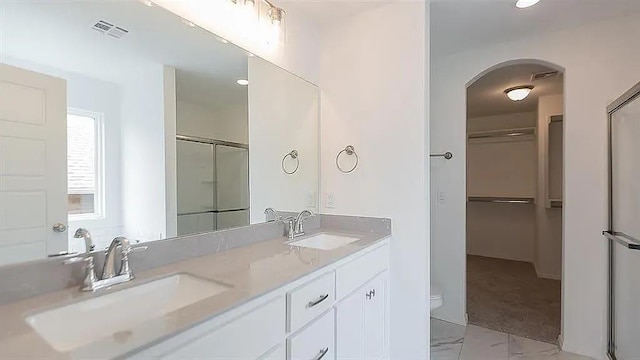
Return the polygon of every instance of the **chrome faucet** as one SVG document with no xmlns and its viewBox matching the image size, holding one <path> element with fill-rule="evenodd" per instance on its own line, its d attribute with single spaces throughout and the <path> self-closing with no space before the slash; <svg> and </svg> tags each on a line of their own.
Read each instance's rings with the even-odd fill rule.
<svg viewBox="0 0 640 360">
<path fill-rule="evenodd" d="M 296 232 L 297 236 L 304 235 L 303 221 L 307 218 L 314 216 L 312 212 L 308 210 L 304 210 L 298 214 L 295 220 L 296 228 Z"/>
<path fill-rule="evenodd" d="M 94 260 L 91 255 L 84 257 L 75 257 L 68 259 L 63 263 L 70 264 L 82 262 L 86 262 L 85 275 L 81 291 L 93 291 L 108 287 L 133 280 L 134 276 L 129 264 L 129 260 L 128 255 L 135 250 L 146 250 L 148 247 L 132 247 L 129 240 L 123 236 L 114 238 L 105 254 L 105 261 L 101 278 L 98 278 L 95 271 Z M 115 251 L 119 246 L 121 249 L 121 262 L 119 270 L 116 275 L 115 262 Z"/>
<path fill-rule="evenodd" d="M 301 236 L 305 234 L 303 224 L 304 220 L 314 215 L 310 210 L 304 210 L 298 214 L 295 218 L 293 217 L 288 217 L 283 220 L 287 226 L 287 237 L 291 240 L 297 237 Z"/>
<path fill-rule="evenodd" d="M 278 212 L 274 209 L 270 207 L 268 208 L 266 208 L 264 212 L 265 216 L 265 221 L 267 222 L 271 222 L 281 220 L 281 218 Z M 272 218 L 270 221 L 271 216 Z"/>
<path fill-rule="evenodd" d="M 82 238 L 84 239 L 86 252 L 90 252 L 94 250 L 95 249 L 95 245 L 92 239 L 92 237 L 90 233 L 87 229 L 83 228 L 78 228 L 74 234 L 74 238 Z"/>
</svg>

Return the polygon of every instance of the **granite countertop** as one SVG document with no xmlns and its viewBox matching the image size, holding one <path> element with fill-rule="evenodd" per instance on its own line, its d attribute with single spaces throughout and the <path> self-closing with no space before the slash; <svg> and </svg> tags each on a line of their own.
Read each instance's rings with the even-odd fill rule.
<svg viewBox="0 0 640 360">
<path fill-rule="evenodd" d="M 0 357 L 7 359 L 58 359 L 117 358 L 156 343 L 234 308 L 381 241 L 389 236 L 390 232 L 362 232 L 322 227 L 309 232 L 307 236 L 322 232 L 349 235 L 359 237 L 358 241 L 330 251 L 295 247 L 285 244 L 286 238 L 281 237 L 218 253 L 198 257 L 137 273 L 134 281 L 93 293 L 84 293 L 75 287 L 22 300 L 0 306 Z M 186 273 L 221 283 L 231 285 L 230 289 L 154 320 L 139 324 L 132 324 L 131 328 L 124 331 L 125 335 L 99 333 L 100 324 L 96 324 L 96 338 L 94 342 L 68 352 L 58 352 L 45 341 L 24 319 L 30 315 L 90 298 L 121 290 L 176 273 Z M 131 262 L 134 273 L 136 263 Z"/>
</svg>

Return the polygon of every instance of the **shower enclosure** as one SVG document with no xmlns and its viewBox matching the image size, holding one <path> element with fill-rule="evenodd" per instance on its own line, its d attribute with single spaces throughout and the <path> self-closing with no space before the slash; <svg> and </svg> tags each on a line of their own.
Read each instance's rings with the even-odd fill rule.
<svg viewBox="0 0 640 360">
<path fill-rule="evenodd" d="M 178 235 L 192 234 L 249 225 L 249 158 L 247 145 L 193 137 L 177 136 L 177 192 L 178 214 Z"/>
<path fill-rule="evenodd" d="M 609 229 L 603 233 L 608 241 L 609 263 L 609 322 L 608 357 L 613 360 L 631 360 L 640 359 L 640 342 L 638 342 L 638 332 L 640 328 L 640 287 L 640 83 L 608 107 L 609 121 Z"/>
</svg>

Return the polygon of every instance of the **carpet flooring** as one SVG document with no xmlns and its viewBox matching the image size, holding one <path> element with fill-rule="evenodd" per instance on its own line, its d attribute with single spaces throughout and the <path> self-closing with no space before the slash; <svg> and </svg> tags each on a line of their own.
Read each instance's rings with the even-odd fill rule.
<svg viewBox="0 0 640 360">
<path fill-rule="evenodd" d="M 538 278 L 532 263 L 467 255 L 467 306 L 470 324 L 531 339 L 556 344 L 560 333 L 561 311 L 561 281 Z"/>
</svg>

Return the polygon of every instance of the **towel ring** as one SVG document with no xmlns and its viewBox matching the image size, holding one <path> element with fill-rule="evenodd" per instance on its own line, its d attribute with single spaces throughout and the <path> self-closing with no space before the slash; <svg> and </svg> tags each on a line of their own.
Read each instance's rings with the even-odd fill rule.
<svg viewBox="0 0 640 360">
<path fill-rule="evenodd" d="M 355 150 L 354 146 L 350 145 L 348 145 L 336 155 L 336 165 L 339 170 L 343 173 L 351 173 L 357 168 L 359 160 L 359 157 Z M 350 169 L 346 170 L 341 167 L 339 163 L 339 160 L 340 156 L 344 153 L 349 156 L 354 155 L 355 155 L 355 162 L 354 166 Z"/>
<path fill-rule="evenodd" d="M 283 157 L 281 165 L 284 172 L 289 175 L 296 173 L 298 169 L 300 164 L 298 151 L 294 149 Z M 290 172 L 286 170 L 285 166 L 285 162 L 287 158 L 287 157 L 291 157 L 291 159 L 296 160 L 296 166 L 294 170 Z"/>
</svg>

